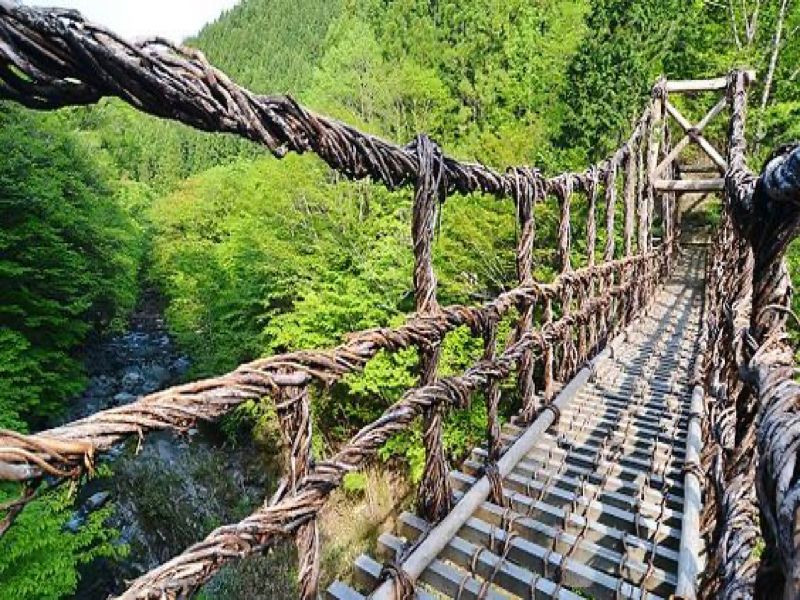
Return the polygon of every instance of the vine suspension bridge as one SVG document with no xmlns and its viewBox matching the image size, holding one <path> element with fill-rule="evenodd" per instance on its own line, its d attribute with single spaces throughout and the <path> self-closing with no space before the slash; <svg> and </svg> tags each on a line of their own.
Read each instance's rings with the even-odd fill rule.
<svg viewBox="0 0 800 600">
<path fill-rule="evenodd" d="M 745 126 L 747 90 L 755 75 L 741 70 L 713 80 L 658 81 L 628 140 L 605 160 L 580 172 L 547 177 L 532 167 L 512 167 L 502 172 L 452 159 L 423 134 L 406 146 L 397 146 L 310 111 L 288 97 L 254 95 L 211 66 L 199 52 L 156 39 L 131 43 L 67 10 L 31 8 L 0 0 L 0 97 L 37 109 L 93 104 L 104 97 L 118 97 L 142 111 L 208 131 L 233 133 L 266 146 L 276 156 L 312 152 L 345 176 L 412 188 L 415 311 L 402 326 L 355 332 L 337 348 L 301 351 L 255 360 L 221 376 L 174 387 L 32 436 L 0 429 L 0 479 L 24 483 L 21 498 L 2 507 L 1 536 L 27 504 L 55 482 L 91 474 L 97 457 L 116 445 L 161 429 L 184 433 L 201 421 L 215 421 L 249 399 L 275 403 L 289 465 L 277 492 L 242 522 L 222 526 L 177 556 L 132 582 L 122 598 L 189 597 L 226 564 L 265 550 L 283 538 L 296 540 L 300 597 L 363 598 L 594 598 L 800 597 L 800 396 L 787 329 L 791 288 L 783 256 L 800 225 L 800 149 L 781 147 L 759 175 L 747 169 Z M 346 475 L 363 467 L 383 443 L 421 419 L 426 459 L 415 514 L 402 514 L 395 535 L 380 536 L 381 562 L 364 555 L 356 561 L 354 581 L 320 590 L 319 512 Z M 479 306 L 439 306 L 433 258 L 437 213 L 446 198 L 479 191 L 514 203 L 519 234 L 516 261 L 518 286 Z M 420 350 L 419 384 L 330 456 L 314 459 L 311 450 L 313 397 L 347 374 L 361 371 L 377 353 L 413 348 Z M 449 409 L 467 406 L 475 395 L 487 403 L 486 445 L 476 449 L 457 472 L 448 467 L 442 441 L 443 417 Z M 720 192 L 723 212 L 711 244 L 696 246 L 681 243 L 678 200 L 686 192 Z M 532 277 L 536 204 L 554 203 L 560 213 L 557 247 L 561 272 L 551 284 Z M 462 325 L 484 341 L 484 357 L 458 376 L 436 376 L 442 340 Z M 672 96 L 699 91 L 719 93 L 719 101 L 697 125 L 686 119 L 671 101 Z M 681 178 L 679 155 L 688 144 L 698 145 L 718 173 L 713 177 Z M 729 119 L 726 148 L 719 152 L 702 134 L 707 124 L 725 112 Z M 511 422 L 501 426 L 497 411 L 508 379 L 523 408 Z M 500 321 L 513 315 L 516 323 L 507 339 L 497 340 Z M 572 211 L 577 202 L 585 203 L 586 221 L 576 226 Z M 675 124 L 686 134 L 674 145 L 670 133 Z M 585 238 L 583 254 L 572 240 L 579 230 Z"/>
</svg>

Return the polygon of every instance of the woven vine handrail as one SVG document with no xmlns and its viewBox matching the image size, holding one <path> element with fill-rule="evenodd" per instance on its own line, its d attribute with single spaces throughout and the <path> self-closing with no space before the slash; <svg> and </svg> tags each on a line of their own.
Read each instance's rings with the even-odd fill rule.
<svg viewBox="0 0 800 600">
<path fill-rule="evenodd" d="M 800 521 L 800 473 L 797 468 L 800 451 L 800 387 L 794 380 L 794 353 L 785 325 L 790 314 L 791 286 L 783 254 L 800 229 L 800 150 L 791 146 L 781 149 L 757 178 L 747 167 L 745 129 L 747 76 L 736 72 L 729 77 L 728 95 L 732 107 L 723 213 L 708 266 L 706 301 L 709 348 L 700 376 L 707 389 L 706 447 L 703 457 L 704 472 L 709 473 L 704 523 L 712 547 L 718 548 L 705 575 L 706 594 L 729 598 L 750 597 L 755 592 L 770 597 L 794 598 L 800 597 Z M 767 545 L 761 562 L 755 550 L 763 535 Z"/>
<path fill-rule="evenodd" d="M 424 134 L 400 147 L 306 109 L 288 96 L 261 96 L 244 89 L 208 63 L 201 53 L 156 38 L 133 44 L 68 10 L 31 8 L 0 0 L 0 97 L 37 109 L 90 104 L 108 96 L 118 97 L 142 111 L 209 131 L 233 133 L 264 145 L 279 158 L 290 152 L 314 152 L 334 169 L 353 179 L 368 177 L 391 188 L 413 184 L 412 234 L 416 312 L 403 326 L 356 332 L 337 348 L 294 352 L 255 360 L 224 375 L 168 389 L 54 429 L 30 435 L 0 430 L 0 479 L 25 482 L 22 499 L 6 510 L 10 522 L 45 476 L 77 478 L 91 470 L 98 455 L 130 437 L 158 430 L 187 431 L 199 421 L 214 421 L 247 400 L 275 402 L 287 453 L 287 472 L 274 496 L 241 523 L 219 527 L 201 542 L 133 582 L 123 598 L 183 597 L 193 593 L 225 564 L 264 549 L 283 538 L 294 538 L 298 549 L 300 597 L 317 596 L 320 555 L 317 516 L 332 492 L 388 439 L 422 418 L 426 461 L 417 505 L 432 522 L 448 513 L 453 499 L 442 441 L 442 418 L 447 409 L 466 406 L 482 390 L 488 414 L 486 476 L 495 479 L 501 450 L 498 416 L 501 380 L 514 376 L 524 424 L 548 408 L 557 381 L 564 382 L 646 307 L 654 289 L 670 271 L 676 246 L 674 192 L 657 193 L 652 174 L 662 170 L 658 160 L 673 156 L 664 117 L 668 86 L 661 79 L 628 140 L 605 160 L 580 172 L 547 177 L 524 165 L 500 171 L 450 158 Z M 730 598 L 750 595 L 757 584 L 754 548 L 763 516 L 767 546 L 765 559 L 791 598 L 800 592 L 800 537 L 796 536 L 800 488 L 795 466 L 800 444 L 799 389 L 792 380 L 793 358 L 786 331 L 790 285 L 782 256 L 800 226 L 800 150 L 777 155 L 759 179 L 746 168 L 744 134 L 747 74 L 736 70 L 728 78 L 728 105 L 732 108 L 723 216 L 707 271 L 706 314 L 696 378 L 707 389 L 705 519 L 709 549 L 716 550 L 705 575 L 705 590 Z M 439 307 L 433 262 L 435 225 L 440 204 L 451 194 L 478 191 L 514 200 L 519 237 L 516 256 L 518 286 L 479 307 Z M 411 347 L 419 348 L 420 383 L 328 458 L 312 461 L 311 385 L 323 388 L 363 368 L 380 351 L 394 352 Z M 552 200 L 559 209 L 557 251 L 560 273 L 551 285 L 533 281 L 534 205 Z M 484 340 L 484 356 L 460 376 L 437 378 L 439 350 L 448 333 L 464 325 Z M 585 234 L 585 265 L 573 270 L 575 226 Z M 516 326 L 502 345 L 497 339 L 498 324 L 516 310 Z M 576 225 L 571 211 L 577 193 L 587 203 L 587 223 Z M 617 194 L 622 193 L 622 248 L 616 248 Z M 598 213 L 604 217 L 602 257 L 598 256 Z M 493 481 L 494 501 L 503 503 L 499 481 Z M 655 243 L 654 227 L 660 227 L 661 243 Z"/>
<path fill-rule="evenodd" d="M 283 390 L 315 384 L 328 387 L 348 374 L 358 372 L 381 350 L 394 352 L 420 344 L 437 345 L 447 333 L 465 325 L 478 334 L 487 327 L 495 324 L 516 307 L 557 299 L 565 285 L 589 285 L 593 273 L 618 279 L 623 271 L 637 268 L 642 262 L 655 260 L 660 255 L 653 251 L 647 255 L 618 259 L 593 269 L 585 268 L 561 275 L 551 284 L 531 282 L 503 293 L 479 307 L 455 305 L 442 308 L 432 315 L 414 315 L 400 327 L 373 329 L 351 334 L 345 343 L 331 350 L 297 351 L 256 360 L 242 365 L 225 375 L 176 386 L 145 396 L 129 404 L 102 411 L 62 426 L 32 435 L 20 435 L 7 430 L 0 430 L 0 479 L 24 481 L 47 475 L 60 476 L 75 476 L 84 468 L 91 468 L 98 455 L 131 436 L 140 437 L 151 431 L 168 430 L 183 433 L 196 426 L 199 421 L 214 422 L 242 403 L 279 393 Z"/>
<path fill-rule="evenodd" d="M 264 145 L 278 158 L 289 152 L 314 152 L 334 169 L 354 179 L 369 177 L 392 188 L 415 182 L 420 171 L 419 159 L 413 146 L 402 147 L 364 133 L 338 121 L 315 114 L 290 97 L 257 95 L 239 86 L 210 64 L 198 50 L 179 47 L 159 37 L 132 44 L 104 28 L 85 21 L 76 11 L 61 9 L 40 10 L 19 5 L 9 0 L 0 0 L 0 35 L 4 41 L 0 69 L 0 95 L 32 108 L 46 109 L 95 103 L 103 97 L 118 97 L 144 112 L 185 123 L 201 130 L 236 134 Z M 443 175 L 447 193 L 480 191 L 503 197 L 512 196 L 516 178 L 515 169 L 502 174 L 480 164 L 465 163 L 443 156 Z M 622 159 L 622 149 L 600 165 L 601 171 Z M 536 172 L 535 177 L 545 186 L 550 182 Z M 586 174 L 575 174 L 581 180 Z"/>
</svg>

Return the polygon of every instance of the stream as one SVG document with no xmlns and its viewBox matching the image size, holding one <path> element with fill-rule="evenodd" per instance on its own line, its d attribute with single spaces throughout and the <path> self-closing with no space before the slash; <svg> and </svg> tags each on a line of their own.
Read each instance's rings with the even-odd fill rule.
<svg viewBox="0 0 800 600">
<path fill-rule="evenodd" d="M 150 434 L 140 443 L 135 439 L 116 448 L 103 459 L 114 474 L 91 480 L 80 489 L 67 529 L 74 531 L 81 527 L 91 512 L 110 503 L 114 512 L 106 524 L 120 533 L 115 543 L 127 546 L 127 555 L 120 560 L 97 559 L 82 567 L 79 587 L 74 597 L 83 600 L 104 599 L 124 591 L 125 583 L 177 554 L 219 525 L 237 521 L 251 512 L 276 484 L 276 455 L 253 444 L 248 438 L 234 446 L 215 426 L 202 426 L 182 437 L 169 433 Z M 88 345 L 85 353 L 89 382 L 83 394 L 75 399 L 63 421 L 73 420 L 107 408 L 129 403 L 142 396 L 186 380 L 191 366 L 189 359 L 178 351 L 165 326 L 162 304 L 154 292 L 146 292 L 125 333 L 96 340 Z M 239 595 L 235 589 L 241 576 L 217 577 L 207 590 L 206 597 L 223 598 L 260 597 L 256 595 Z M 234 568 L 254 571 L 252 576 L 288 580 L 289 574 L 269 562 L 259 565 L 259 558 L 252 564 Z"/>
</svg>

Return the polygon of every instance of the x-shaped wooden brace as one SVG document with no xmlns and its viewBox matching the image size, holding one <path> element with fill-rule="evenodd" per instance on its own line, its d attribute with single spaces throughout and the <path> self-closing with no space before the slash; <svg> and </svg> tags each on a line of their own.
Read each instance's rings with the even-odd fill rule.
<svg viewBox="0 0 800 600">
<path fill-rule="evenodd" d="M 697 143 L 723 173 L 728 169 L 726 161 L 713 145 L 702 136 L 702 132 L 711 120 L 723 111 L 727 106 L 727 99 L 724 97 L 694 126 L 666 99 L 665 109 L 678 123 L 687 134 L 677 143 L 671 151 L 661 162 L 657 167 L 653 175 L 654 179 L 659 178 L 665 170 L 678 156 L 686 146 L 693 142 Z"/>
</svg>

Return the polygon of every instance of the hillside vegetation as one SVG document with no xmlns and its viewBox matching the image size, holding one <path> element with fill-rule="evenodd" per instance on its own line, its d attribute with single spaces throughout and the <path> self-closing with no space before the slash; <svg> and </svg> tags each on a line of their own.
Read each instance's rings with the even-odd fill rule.
<svg viewBox="0 0 800 600">
<path fill-rule="evenodd" d="M 346 182 L 312 156 L 293 156 L 278 162 L 262 149 L 229 136 L 207 134 L 142 115 L 118 101 L 105 100 L 95 106 L 40 116 L 9 105 L 0 106 L 0 417 L 0 426 L 21 430 L 41 428 L 83 385 L 81 350 L 89 338 L 124 326 L 142 284 L 156 285 L 166 299 L 169 328 L 193 363 L 192 377 L 219 374 L 247 360 L 285 350 L 336 345 L 348 331 L 398 323 L 413 307 L 409 190 L 391 192 L 367 182 Z M 752 164 L 757 168 L 775 145 L 800 136 L 799 46 L 791 33 L 800 27 L 800 2 L 763 3 L 757 17 L 737 3 L 665 0 L 335 0 L 244 0 L 188 41 L 236 80 L 261 94 L 289 93 L 313 109 L 403 144 L 425 131 L 453 155 L 494 165 L 531 164 L 551 173 L 599 159 L 625 138 L 657 75 L 679 78 L 717 76 L 736 66 L 754 67 L 760 74 L 751 99 Z M 514 283 L 515 227 L 512 205 L 476 194 L 450 200 L 443 208 L 435 252 L 441 303 L 475 302 Z M 115 553 L 99 523 L 77 536 L 61 530 L 70 510 L 66 489 L 41 502 L 0 543 L 0 598 L 61 598 L 75 590 L 77 564 L 95 553 Z M 373 360 L 363 375 L 349 378 L 315 401 L 316 448 L 321 454 L 377 415 L 415 381 L 416 354 L 412 351 Z M 478 438 L 486 424 L 481 401 L 449 418 L 445 444 L 454 459 Z M 536 275 L 545 280 L 553 273 L 555 217 L 550 207 L 539 207 L 537 217 Z M 271 412 L 250 404 L 222 424 L 229 437 L 267 435 Z M 423 464 L 418 429 L 389 443 L 380 453 L 384 460 L 402 457 L 413 480 Z M 444 372 L 456 372 L 481 353 L 480 343 L 462 331 L 449 338 L 443 360 Z M 700 96 L 684 108 L 698 115 L 709 99 Z M 0 489 L 0 502 L 20 492 L 8 485 Z M 780 20 L 784 37 L 775 38 Z"/>
</svg>

